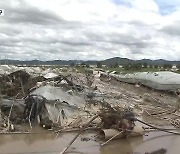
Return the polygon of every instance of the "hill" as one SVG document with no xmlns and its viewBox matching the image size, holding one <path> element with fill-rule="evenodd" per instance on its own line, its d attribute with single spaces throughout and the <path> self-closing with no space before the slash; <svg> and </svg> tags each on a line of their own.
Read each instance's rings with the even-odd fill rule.
<svg viewBox="0 0 180 154">
<path fill-rule="evenodd" d="M 169 61 L 161 59 L 155 60 L 146 59 L 138 60 L 132 60 L 127 58 L 115 57 L 114 58 L 110 58 L 105 60 L 99 61 L 93 60 L 95 61 L 91 61 L 75 60 L 62 60 L 44 61 L 34 60 L 28 61 L 14 60 L 6 59 L 0 60 L 0 64 L 17 65 L 68 65 L 81 63 L 85 63 L 91 65 L 95 65 L 99 62 L 104 65 L 112 65 L 116 63 L 120 65 L 125 65 L 131 63 L 131 64 L 138 63 L 147 63 L 149 65 L 156 65 L 173 64 L 171 65 L 176 64 L 176 65 L 180 64 L 180 61 Z"/>
</svg>

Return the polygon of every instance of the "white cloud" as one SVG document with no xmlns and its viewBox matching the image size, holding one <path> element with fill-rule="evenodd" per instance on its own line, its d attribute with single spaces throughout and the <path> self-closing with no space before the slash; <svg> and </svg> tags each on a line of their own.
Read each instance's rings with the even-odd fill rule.
<svg viewBox="0 0 180 154">
<path fill-rule="evenodd" d="M 150 11 L 154 12 L 158 12 L 159 10 L 157 3 L 154 2 L 156 1 L 150 0 L 136 0 L 132 1 L 132 3 L 135 9 L 136 9 L 147 12 Z"/>
<path fill-rule="evenodd" d="M 7 57 L 17 59 L 36 59 L 40 56 L 43 60 L 58 59 L 103 59 L 117 56 L 131 58 L 135 59 L 148 58 L 154 59 L 159 58 L 163 58 L 171 60 L 180 60 L 180 52 L 178 51 L 180 47 L 180 3 L 174 1 L 175 10 L 168 10 L 169 3 L 162 5 L 161 0 L 88 0 L 33 0 L 29 1 L 25 0 L 8 0 L 6 1 L 0 0 L 0 6 L 2 6 L 5 11 L 5 16 L 0 17 L 0 48 L 1 58 Z M 167 14 L 162 14 L 163 9 L 166 9 Z"/>
</svg>

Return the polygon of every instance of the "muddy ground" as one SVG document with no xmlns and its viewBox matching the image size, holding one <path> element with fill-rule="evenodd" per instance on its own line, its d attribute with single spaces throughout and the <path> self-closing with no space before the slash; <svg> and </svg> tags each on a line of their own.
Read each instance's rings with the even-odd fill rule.
<svg viewBox="0 0 180 154">
<path fill-rule="evenodd" d="M 179 141 L 180 143 L 180 136 L 176 135 L 171 135 L 167 133 L 159 131 L 154 132 L 149 132 L 144 135 L 145 136 L 124 139 L 118 140 L 114 140 L 103 146 L 100 145 L 102 141 L 96 141 L 95 135 L 96 137 L 97 133 L 95 132 L 87 132 L 80 135 L 76 141 L 72 145 L 68 150 L 67 153 L 92 154 L 144 154 L 147 152 L 151 153 L 152 152 L 163 148 L 167 150 L 166 153 L 169 154 L 179 154 L 180 152 Z M 42 128 L 38 127 L 33 129 L 37 132 L 42 132 L 38 134 L 18 134 L 0 135 L 0 154 L 25 154 L 23 153 L 31 154 L 42 153 L 53 154 L 57 154 L 61 152 L 67 145 L 72 139 L 75 136 L 76 132 L 72 133 L 63 133 L 58 135 L 45 130 Z M 112 99 L 106 98 L 106 100 L 113 103 L 119 100 L 124 100 L 127 98 L 128 102 L 134 99 L 141 99 L 145 93 L 149 93 L 152 96 L 159 99 L 168 104 L 170 104 L 175 106 L 177 101 L 177 97 L 171 94 L 164 92 L 157 91 L 141 86 L 137 86 L 125 83 L 119 82 L 113 79 L 104 78 L 100 78 L 96 77 L 93 84 L 97 86 L 99 91 L 109 93 L 110 95 L 114 95 L 116 99 Z M 175 128 L 165 121 L 160 120 L 157 118 L 150 117 L 141 113 L 139 114 L 141 119 L 149 123 L 161 126 L 168 128 Z M 133 99 L 128 99 L 128 97 L 132 97 Z"/>
<path fill-rule="evenodd" d="M 94 141 L 94 133 L 88 133 L 81 135 L 71 147 L 67 153 L 92 154 L 145 154 L 145 152 L 151 152 L 163 148 L 167 149 L 167 154 L 179 154 L 180 150 L 179 146 L 180 138 L 179 136 L 169 136 L 165 133 L 159 132 L 149 133 L 149 136 L 131 138 L 127 139 L 119 140 L 115 140 L 104 146 L 100 146 L 98 142 Z M 70 141 L 74 137 L 74 133 L 63 134 L 56 138 L 56 135 L 47 133 L 48 134 L 25 135 L 5 135 L 1 136 L 0 143 L 0 154 L 22 154 L 26 153 L 28 154 L 37 153 L 41 153 L 56 154 L 60 153 L 63 149 Z M 83 137 L 91 139 L 88 141 L 81 141 Z"/>
</svg>

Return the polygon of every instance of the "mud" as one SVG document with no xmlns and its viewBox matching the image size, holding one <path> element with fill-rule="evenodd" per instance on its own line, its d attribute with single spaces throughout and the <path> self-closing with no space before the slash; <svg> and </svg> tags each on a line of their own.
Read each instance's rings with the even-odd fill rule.
<svg viewBox="0 0 180 154">
<path fill-rule="evenodd" d="M 145 93 L 151 94 L 154 97 L 161 99 L 168 104 L 174 105 L 177 101 L 177 97 L 172 93 L 170 93 L 166 91 L 159 91 L 152 89 L 151 88 L 139 85 L 138 87 L 133 84 L 123 83 L 125 82 L 120 82 L 114 79 L 111 79 L 109 82 L 110 86 L 115 87 L 119 87 L 119 90 L 122 89 L 138 95 L 142 98 Z M 101 79 L 103 82 L 107 82 L 107 78 L 103 77 L 101 77 Z"/>
<path fill-rule="evenodd" d="M 158 150 L 162 148 L 167 149 L 167 154 L 179 154 L 180 152 L 179 144 L 180 140 L 180 136 L 170 135 L 166 133 L 162 132 L 154 132 L 148 133 L 142 137 L 137 137 L 119 140 L 115 140 L 110 142 L 106 145 L 100 147 L 100 142 L 93 139 L 96 133 L 88 132 L 83 134 L 75 141 L 71 147 L 66 153 L 93 154 L 145 154 L 146 152 L 150 152 Z M 77 133 L 70 133 L 60 134 L 58 137 L 54 134 L 47 132 L 48 133 L 35 134 L 29 135 L 31 134 L 22 135 L 24 134 L 18 135 L 1 135 L 0 140 L 0 154 L 29 154 L 40 153 L 57 154 L 61 152 L 75 135 Z M 40 127 L 35 131 L 42 131 Z M 88 138 L 88 140 L 82 140 L 82 138 Z"/>
</svg>

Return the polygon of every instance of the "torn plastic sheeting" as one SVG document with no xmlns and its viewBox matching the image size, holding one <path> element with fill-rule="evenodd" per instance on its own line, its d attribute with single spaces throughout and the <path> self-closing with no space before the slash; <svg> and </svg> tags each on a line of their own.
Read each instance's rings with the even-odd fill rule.
<svg viewBox="0 0 180 154">
<path fill-rule="evenodd" d="M 42 70 L 40 67 L 31 67 L 31 69 L 33 69 L 35 73 L 39 74 L 40 72 L 41 74 Z"/>
<path fill-rule="evenodd" d="M 74 95 L 75 94 L 71 95 L 69 94 L 64 91 L 59 87 L 54 87 L 50 85 L 46 85 L 46 86 L 41 87 L 32 92 L 31 94 L 35 94 L 40 95 L 44 97 L 48 100 L 60 100 L 60 102 L 64 101 L 71 105 L 75 105 L 80 106 L 78 107 L 84 106 L 85 102 L 84 98 Z"/>
<path fill-rule="evenodd" d="M 66 80 L 63 80 L 59 83 L 62 84 L 68 84 Z"/>
<path fill-rule="evenodd" d="M 59 123 L 60 125 L 60 120 L 59 115 L 60 117 L 60 111 L 55 107 L 47 103 L 45 103 L 45 106 L 47 110 L 49 116 L 48 116 L 50 120 L 54 123 Z"/>
<path fill-rule="evenodd" d="M 81 124 L 86 122 L 84 121 L 87 121 L 87 118 L 86 120 L 82 120 L 84 119 L 82 118 L 85 113 L 83 111 L 79 111 L 78 108 L 72 107 L 74 106 L 64 105 L 59 102 L 56 104 L 52 104 L 46 103 L 45 106 L 47 110 L 48 115 L 47 115 L 52 122 L 60 125 L 61 126 L 65 127 L 66 126 L 77 127 Z"/>
<path fill-rule="evenodd" d="M 45 75 L 53 71 L 52 70 L 51 68 L 48 68 L 44 70 L 40 73 L 44 75 Z"/>
<path fill-rule="evenodd" d="M 28 73 L 30 74 L 34 73 L 34 70 L 29 67 L 19 67 L 24 70 Z"/>
<path fill-rule="evenodd" d="M 175 73 L 166 71 L 167 72 L 141 72 L 132 74 L 120 75 L 111 74 L 111 76 L 115 77 L 117 80 L 129 83 L 140 83 L 144 85 L 148 86 L 155 89 L 162 90 L 175 90 L 180 89 L 180 74 Z"/>
<path fill-rule="evenodd" d="M 23 69 L 15 66 L 3 65 L 1 65 L 0 68 L 0 74 L 3 75 L 7 75 L 17 71 L 21 70 Z"/>
<path fill-rule="evenodd" d="M 2 75 L 7 74 L 5 73 L 7 72 L 2 69 L 0 69 L 0 75 Z"/>
<path fill-rule="evenodd" d="M 48 79 L 52 79 L 58 77 L 58 75 L 54 73 L 46 73 L 48 74 L 44 75 L 44 78 Z"/>
</svg>

